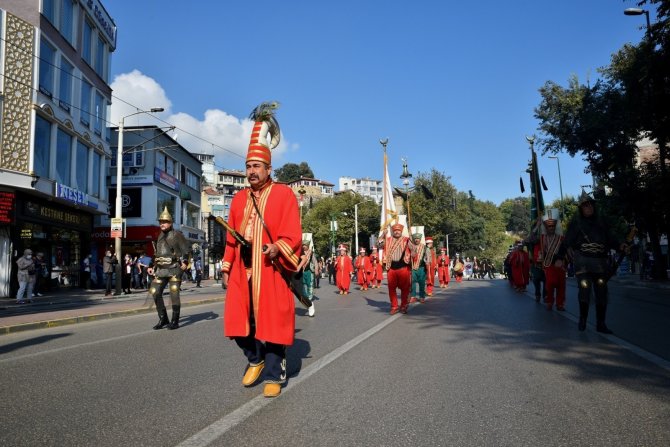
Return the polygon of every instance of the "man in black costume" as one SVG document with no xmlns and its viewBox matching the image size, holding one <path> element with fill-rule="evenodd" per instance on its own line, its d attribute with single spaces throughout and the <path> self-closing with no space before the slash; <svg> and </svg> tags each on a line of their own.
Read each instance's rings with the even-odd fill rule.
<svg viewBox="0 0 670 447">
<path fill-rule="evenodd" d="M 188 260 L 190 249 L 189 245 L 182 233 L 173 228 L 173 220 L 166 206 L 158 219 L 161 230 L 156 243 L 154 266 L 148 269 L 148 274 L 154 276 L 149 289 L 149 293 L 155 302 L 159 318 L 159 322 L 152 328 L 156 330 L 166 327 L 171 330 L 179 328 L 180 304 L 180 288 L 182 275 L 184 268 L 181 260 Z M 162 295 L 165 288 L 169 284 L 169 295 L 172 305 L 172 321 L 169 320 Z"/>
<path fill-rule="evenodd" d="M 593 288 L 595 295 L 596 319 L 596 331 L 610 335 L 612 332 L 605 323 L 608 300 L 608 291 L 607 282 L 610 276 L 610 266 L 608 260 L 610 249 L 625 250 L 625 244 L 620 244 L 613 236 L 609 227 L 597 214 L 595 201 L 583 190 L 578 202 L 578 212 L 573 218 L 569 225 L 564 242 L 573 261 L 578 285 L 578 296 L 580 313 L 578 327 L 580 331 L 585 331 L 589 308 L 591 288 Z"/>
</svg>

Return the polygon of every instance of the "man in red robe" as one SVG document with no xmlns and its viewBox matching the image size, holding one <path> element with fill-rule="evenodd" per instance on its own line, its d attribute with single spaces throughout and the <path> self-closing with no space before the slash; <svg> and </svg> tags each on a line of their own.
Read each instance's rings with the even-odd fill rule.
<svg viewBox="0 0 670 447">
<path fill-rule="evenodd" d="M 448 286 L 450 279 L 449 273 L 450 261 L 448 254 L 446 252 L 446 248 L 440 248 L 441 254 L 437 259 L 438 273 L 438 279 L 440 288 L 445 288 Z"/>
<path fill-rule="evenodd" d="M 546 300 L 547 309 L 551 310 L 555 302 L 557 311 L 565 311 L 566 287 L 566 277 L 565 262 L 566 250 L 563 243 L 564 237 L 557 233 L 557 220 L 550 217 L 543 221 L 545 232 L 540 237 L 540 247 L 538 261 L 542 264 L 545 276 Z"/>
<path fill-rule="evenodd" d="M 357 275 L 357 281 L 362 291 L 366 291 L 369 287 L 372 274 L 372 268 L 371 264 L 370 259 L 366 254 L 365 248 L 361 247 L 359 251 L 359 254 L 356 258 L 354 265 Z"/>
<path fill-rule="evenodd" d="M 250 187 L 236 193 L 231 203 L 228 225 L 237 232 L 237 236 L 247 241 L 243 244 L 228 230 L 222 268 L 223 274 L 223 285 L 227 289 L 224 313 L 224 335 L 233 339 L 242 350 L 249 362 L 242 381 L 243 386 L 253 386 L 264 371 L 264 396 L 273 398 L 281 393 L 281 385 L 286 379 L 286 347 L 293 344 L 295 327 L 294 297 L 283 274 L 297 270 L 302 236 L 297 200 L 291 189 L 284 185 L 274 183 L 271 178 L 271 150 L 267 145 L 267 132 L 279 132 L 272 127 L 274 118 L 266 115 L 257 116 L 246 160 L 246 174 Z"/>
<path fill-rule="evenodd" d="M 411 285 L 411 248 L 413 245 L 409 237 L 402 235 L 404 225 L 396 223 L 391 227 L 392 233 L 391 237 L 386 237 L 386 230 L 382 235 L 384 242 L 385 258 L 384 262 L 387 268 L 387 280 L 391 307 L 390 314 L 393 315 L 399 311 L 405 314 L 408 310 L 410 289 Z M 401 293 L 401 303 L 398 307 L 397 287 Z"/>
<path fill-rule="evenodd" d="M 339 294 L 344 295 L 348 294 L 350 286 L 353 269 L 353 263 L 351 258 L 348 254 L 346 245 L 340 245 L 339 247 L 340 255 L 336 259 L 335 269 L 336 271 L 336 284 L 339 290 Z"/>
<path fill-rule="evenodd" d="M 437 255 L 435 249 L 433 245 L 433 237 L 425 237 L 426 246 L 425 250 L 426 264 L 426 294 L 429 298 L 433 296 L 434 288 L 434 281 L 436 272 L 437 264 Z"/>
<path fill-rule="evenodd" d="M 383 270 L 382 263 L 378 255 L 378 250 L 376 246 L 372 246 L 372 252 L 370 256 L 371 265 L 372 269 L 371 288 L 380 288 L 382 282 L 383 276 Z"/>
<path fill-rule="evenodd" d="M 515 249 L 512 253 L 510 259 L 512 275 L 512 285 L 518 292 L 524 292 L 529 282 L 529 276 L 530 264 L 528 252 L 525 251 L 522 243 L 518 242 Z"/>
</svg>

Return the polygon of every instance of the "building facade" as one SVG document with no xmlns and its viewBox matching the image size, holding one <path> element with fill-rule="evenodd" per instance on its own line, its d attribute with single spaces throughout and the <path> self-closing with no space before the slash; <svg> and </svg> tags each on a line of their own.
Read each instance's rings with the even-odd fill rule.
<svg viewBox="0 0 670 447">
<path fill-rule="evenodd" d="M 14 296 L 17 287 L 15 261 L 27 247 L 44 254 L 49 271 L 45 287 L 78 287 L 81 261 L 92 249 L 90 241 L 95 219 L 108 213 L 109 199 L 104 179 L 110 154 L 110 134 L 107 123 L 111 94 L 109 83 L 111 56 L 116 47 L 116 25 L 99 0 L 4 0 L 0 12 L 0 199 L 0 296 Z"/>
<path fill-rule="evenodd" d="M 122 216 L 126 222 L 125 235 L 122 239 L 122 253 L 129 253 L 133 256 L 138 256 L 143 252 L 153 257 L 154 249 L 153 245 L 159 233 L 158 217 L 166 206 L 173 218 L 174 228 L 180 230 L 191 244 L 196 255 L 201 251 L 206 236 L 202 227 L 201 210 L 202 163 L 198 159 L 179 144 L 162 129 L 156 126 L 124 127 L 123 143 L 122 190 Z M 117 186 L 117 160 L 118 128 L 112 128 L 112 157 L 108 168 L 110 212 L 97 220 L 92 239 L 95 253 L 102 254 L 106 248 L 114 248 L 114 240 L 111 236 L 111 217 L 116 215 L 115 207 Z"/>
<path fill-rule="evenodd" d="M 351 190 L 365 197 L 373 199 L 376 203 L 380 204 L 383 199 L 383 184 L 382 180 L 376 180 L 367 178 L 339 177 L 339 192 Z"/>
</svg>

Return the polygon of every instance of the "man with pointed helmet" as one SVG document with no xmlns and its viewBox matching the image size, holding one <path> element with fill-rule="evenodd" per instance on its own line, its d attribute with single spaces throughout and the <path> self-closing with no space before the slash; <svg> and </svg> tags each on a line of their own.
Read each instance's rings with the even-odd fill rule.
<svg viewBox="0 0 670 447">
<path fill-rule="evenodd" d="M 595 295 L 596 319 L 596 330 L 602 333 L 611 334 L 612 332 L 606 325 L 606 314 L 608 302 L 608 290 L 609 268 L 608 257 L 610 249 L 625 249 L 625 244 L 620 244 L 614 237 L 608 224 L 597 215 L 596 201 L 583 190 L 578 200 L 578 212 L 573 216 L 565 236 L 565 244 L 569 255 L 572 259 L 578 284 L 578 298 L 580 312 L 578 326 L 579 331 L 585 331 L 587 321 L 592 288 Z"/>
<path fill-rule="evenodd" d="M 188 261 L 191 247 L 181 232 L 173 229 L 173 219 L 166 206 L 158 218 L 160 231 L 156 244 L 154 266 L 149 269 L 149 274 L 154 276 L 149 288 L 149 295 L 153 298 L 159 317 L 159 322 L 152 328 L 156 330 L 166 327 L 171 330 L 179 328 L 180 310 L 180 290 L 182 274 L 185 268 L 183 261 Z M 168 284 L 170 298 L 172 306 L 172 321 L 169 320 L 163 298 L 163 291 Z"/>
<path fill-rule="evenodd" d="M 234 340 L 248 361 L 241 385 L 251 387 L 263 376 L 264 384 L 263 395 L 269 398 L 278 396 L 287 378 L 287 347 L 293 344 L 295 331 L 295 299 L 288 282 L 300 263 L 302 232 L 297 200 L 289 186 L 272 182 L 271 150 L 280 143 L 280 130 L 274 114 L 279 104 L 275 102 L 263 102 L 252 111 L 250 119 L 254 122 L 245 163 L 246 176 L 250 186 L 235 193 L 231 203 L 228 224 L 236 233 L 228 231 L 222 268 L 224 284 L 227 288 L 224 315 L 224 335 Z"/>
</svg>

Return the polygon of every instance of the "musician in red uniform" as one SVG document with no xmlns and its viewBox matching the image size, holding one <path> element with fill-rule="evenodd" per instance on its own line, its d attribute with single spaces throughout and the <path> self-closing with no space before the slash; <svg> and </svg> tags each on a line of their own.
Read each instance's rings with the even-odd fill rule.
<svg viewBox="0 0 670 447">
<path fill-rule="evenodd" d="M 336 284 L 339 290 L 339 294 L 344 295 L 348 294 L 350 286 L 353 269 L 353 263 L 351 258 L 348 254 L 348 247 L 343 244 L 339 246 L 340 255 L 336 259 L 335 263 L 336 279 Z"/>
<path fill-rule="evenodd" d="M 540 235 L 540 247 L 538 260 L 542 265 L 544 271 L 545 279 L 546 296 L 545 301 L 548 310 L 551 310 L 555 302 L 557 311 L 565 311 L 566 287 L 566 278 L 565 259 L 566 249 L 563 243 L 564 237 L 557 233 L 557 220 L 549 216 L 544 222 L 544 234 Z"/>
<path fill-rule="evenodd" d="M 378 254 L 378 250 L 376 246 L 372 246 L 372 252 L 370 258 L 372 270 L 372 276 L 370 284 L 370 288 L 380 288 L 382 282 L 383 276 L 383 271 L 382 262 L 379 258 Z"/>
<path fill-rule="evenodd" d="M 372 268 L 371 264 L 370 259 L 367 255 L 364 247 L 359 248 L 359 254 L 356 258 L 354 265 L 357 275 L 357 283 L 359 284 L 361 291 L 367 291 L 370 284 L 370 280 L 372 275 Z"/>
<path fill-rule="evenodd" d="M 440 288 L 447 288 L 450 280 L 449 270 L 450 264 L 450 260 L 445 248 L 444 247 L 440 249 L 441 253 L 437 259 L 438 273 L 438 279 Z"/>
<path fill-rule="evenodd" d="M 250 187 L 236 193 L 231 203 L 228 223 L 250 243 L 249 249 L 241 244 L 228 232 L 222 268 L 224 285 L 227 289 L 224 315 L 224 335 L 233 339 L 242 350 L 249 362 L 242 381 L 243 386 L 252 386 L 264 374 L 265 378 L 264 395 L 269 398 L 281 394 L 281 385 L 286 379 L 286 347 L 294 342 L 295 323 L 294 297 L 281 271 L 297 271 L 302 233 L 297 201 L 293 191 L 285 185 L 274 183 L 271 178 L 271 148 L 267 146 L 267 134 L 271 132 L 273 148 L 278 144 L 279 130 L 272 114 L 273 104 L 264 103 L 255 109 L 251 116 L 256 120 L 246 159 L 246 174 Z"/>
<path fill-rule="evenodd" d="M 386 238 L 386 230 L 382 234 L 384 245 L 385 254 L 384 263 L 387 268 L 387 280 L 391 307 L 390 314 L 393 315 L 399 311 L 406 314 L 408 310 L 411 281 L 411 248 L 413 245 L 409 237 L 401 235 L 405 226 L 396 222 L 391 228 L 392 232 L 392 236 Z M 397 288 L 399 288 L 401 293 L 401 302 L 399 307 L 398 305 Z"/>
<path fill-rule="evenodd" d="M 433 237 L 426 237 L 425 240 L 426 245 L 425 249 L 426 267 L 426 295 L 431 298 L 433 295 L 435 278 L 437 266 L 437 256 L 436 251 L 433 245 Z"/>
<path fill-rule="evenodd" d="M 528 252 L 525 251 L 522 241 L 518 241 L 514 251 L 512 253 L 510 259 L 512 275 L 512 285 L 518 292 L 524 292 L 529 282 L 529 274 L 530 264 Z"/>
</svg>

